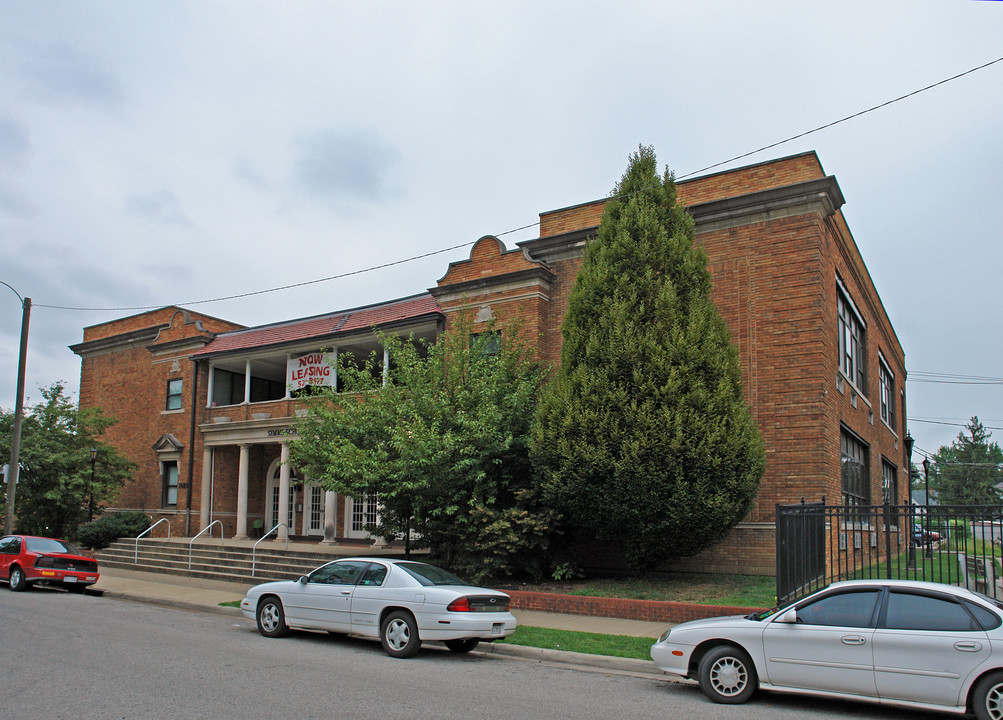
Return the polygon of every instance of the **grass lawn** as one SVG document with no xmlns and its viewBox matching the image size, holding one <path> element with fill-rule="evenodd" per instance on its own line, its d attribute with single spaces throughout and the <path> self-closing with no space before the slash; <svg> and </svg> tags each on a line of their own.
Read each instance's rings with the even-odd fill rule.
<svg viewBox="0 0 1003 720">
<path fill-rule="evenodd" d="M 648 660 L 650 656 L 650 648 L 654 642 L 653 638 L 612 635 L 596 633 L 560 630 L 528 626 L 519 626 L 513 634 L 502 640 L 494 642 L 509 644 L 582 653 Z"/>
</svg>

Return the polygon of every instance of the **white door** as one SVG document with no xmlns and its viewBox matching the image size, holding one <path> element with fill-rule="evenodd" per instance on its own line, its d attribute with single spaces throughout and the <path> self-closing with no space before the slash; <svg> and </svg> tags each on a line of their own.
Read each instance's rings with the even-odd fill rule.
<svg viewBox="0 0 1003 720">
<path fill-rule="evenodd" d="M 375 536 L 367 531 L 366 527 L 377 523 L 379 519 L 377 511 L 378 504 L 376 494 L 371 494 L 358 499 L 354 498 L 346 498 L 346 519 L 345 528 L 347 538 L 370 539 Z"/>
</svg>

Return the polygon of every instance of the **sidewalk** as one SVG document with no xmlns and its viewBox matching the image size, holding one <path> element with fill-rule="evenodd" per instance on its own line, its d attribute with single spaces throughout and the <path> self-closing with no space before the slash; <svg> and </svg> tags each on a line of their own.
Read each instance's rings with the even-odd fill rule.
<svg viewBox="0 0 1003 720">
<path fill-rule="evenodd" d="M 219 606 L 224 602 L 240 600 L 254 583 L 231 583 L 165 574 L 134 571 L 117 568 L 102 568 L 99 582 L 93 588 L 108 597 L 148 603 L 188 610 L 208 612 L 236 617 L 244 617 L 239 608 Z M 512 610 L 520 625 L 609 634 L 656 638 L 666 629 L 668 624 L 522 610 Z M 502 644 L 482 643 L 478 650 L 537 661 L 588 667 L 631 674 L 661 675 L 649 661 L 598 656 Z"/>
</svg>

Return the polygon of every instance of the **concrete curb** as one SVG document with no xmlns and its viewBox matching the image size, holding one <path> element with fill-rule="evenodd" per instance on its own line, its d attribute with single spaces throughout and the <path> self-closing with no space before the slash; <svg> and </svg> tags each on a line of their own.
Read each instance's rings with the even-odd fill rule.
<svg viewBox="0 0 1003 720">
<path fill-rule="evenodd" d="M 164 599 L 135 595 L 127 592 L 103 590 L 100 596 L 133 602 L 149 604 L 192 612 L 200 612 L 243 618 L 243 614 L 239 608 L 220 606 L 215 606 L 170 599 Z"/>
</svg>

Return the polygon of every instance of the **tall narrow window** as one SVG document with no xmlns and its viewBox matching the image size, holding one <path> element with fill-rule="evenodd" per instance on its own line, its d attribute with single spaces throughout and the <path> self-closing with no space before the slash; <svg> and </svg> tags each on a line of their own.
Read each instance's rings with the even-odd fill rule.
<svg viewBox="0 0 1003 720">
<path fill-rule="evenodd" d="M 865 326 L 848 297 L 844 292 L 841 283 L 837 286 L 837 302 L 838 342 L 840 369 L 861 394 L 867 395 L 866 377 L 865 334 Z"/>
<path fill-rule="evenodd" d="M 868 449 L 857 437 L 844 428 L 841 432 L 840 440 L 841 450 L 841 483 L 843 506 L 852 507 L 870 504 L 870 491 Z"/>
<path fill-rule="evenodd" d="M 177 410 L 182 408 L 182 392 L 183 382 L 181 378 L 168 380 L 167 385 L 166 410 Z"/>
<path fill-rule="evenodd" d="M 898 499 L 897 468 L 886 460 L 882 460 L 882 502 L 890 504 L 898 504 Z"/>
<path fill-rule="evenodd" d="M 881 357 L 879 358 L 880 418 L 893 430 L 895 430 L 895 419 L 894 376 Z"/>
<path fill-rule="evenodd" d="M 177 506 L 178 482 L 178 463 L 175 461 L 163 462 L 163 498 L 162 502 L 163 506 Z"/>
</svg>

